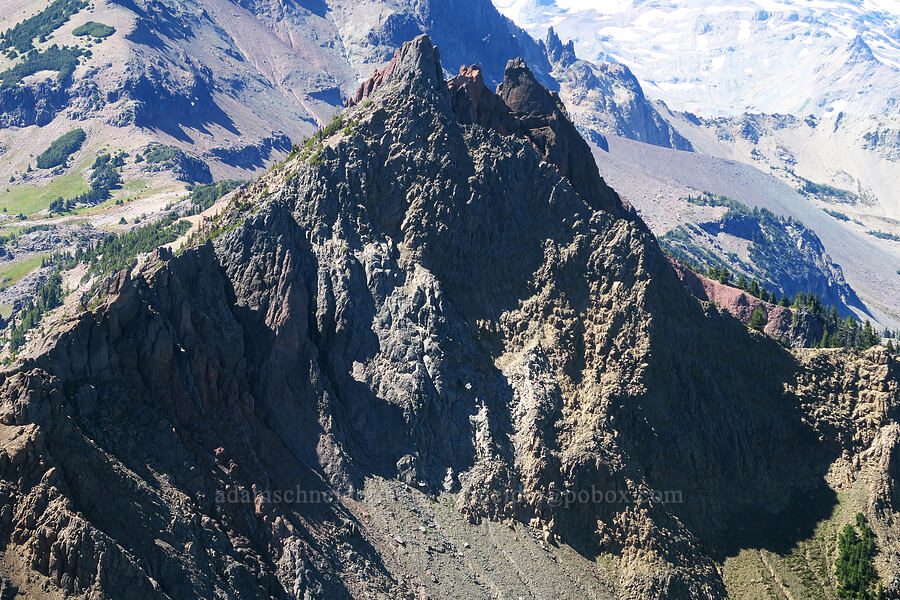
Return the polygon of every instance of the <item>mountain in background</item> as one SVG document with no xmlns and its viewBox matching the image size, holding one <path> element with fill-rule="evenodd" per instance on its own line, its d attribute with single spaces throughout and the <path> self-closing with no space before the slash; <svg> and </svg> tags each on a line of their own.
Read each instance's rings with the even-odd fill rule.
<svg viewBox="0 0 900 600">
<path fill-rule="evenodd" d="M 651 96 L 664 99 L 672 108 L 711 117 L 753 112 L 822 116 L 842 112 L 858 115 L 896 114 L 900 108 L 900 5 L 894 0 L 830 0 L 814 3 L 792 1 L 776 2 L 741 0 L 724 3 L 695 0 L 644 2 L 621 0 L 600 3 L 575 0 L 494 0 L 495 6 L 534 36 L 542 36 L 551 24 L 563 39 L 573 39 L 580 55 L 591 61 L 617 60 L 630 66 Z"/>
<path fill-rule="evenodd" d="M 559 82 L 561 95 L 574 119 L 586 133 L 587 137 L 608 150 L 602 135 L 616 135 L 655 145 L 689 151 L 693 149 L 691 144 L 662 118 L 655 107 L 645 98 L 642 88 L 627 66 L 619 63 L 606 62 L 596 64 L 577 58 L 574 45 L 570 40 L 565 46 L 551 27 L 542 43 L 553 68 L 552 75 Z"/>
<path fill-rule="evenodd" d="M 550 26 L 584 58 L 600 62 L 615 60 L 628 65 L 651 98 L 666 102 L 661 111 L 683 112 L 686 118 L 674 126 L 688 139 L 705 135 L 693 129 L 715 128 L 733 119 L 737 137 L 752 141 L 748 149 L 728 143 L 735 137 L 721 128 L 715 129 L 716 140 L 700 142 L 704 153 L 780 168 L 788 167 L 807 179 L 853 193 L 874 204 L 873 216 L 900 219 L 899 168 L 900 152 L 900 5 L 890 1 L 795 3 L 734 2 L 723 5 L 694 0 L 654 3 L 613 2 L 598 7 L 590 3 L 523 0 L 496 0 L 495 5 L 534 35 L 542 37 Z M 896 234 L 892 222 L 880 225 Z"/>
</svg>

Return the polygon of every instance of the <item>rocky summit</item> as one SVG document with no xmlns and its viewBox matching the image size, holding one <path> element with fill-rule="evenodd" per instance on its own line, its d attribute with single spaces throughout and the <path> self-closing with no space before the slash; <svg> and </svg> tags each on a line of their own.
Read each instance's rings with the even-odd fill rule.
<svg viewBox="0 0 900 600">
<path fill-rule="evenodd" d="M 522 59 L 511 60 L 495 93 L 475 65 L 446 82 L 437 47 L 424 34 L 405 44 L 334 122 L 261 177 L 204 214 L 177 253 L 164 246 L 132 269 L 115 270 L 80 297 L 54 310 L 0 379 L 0 598 L 297 598 L 617 598 L 836 597 L 837 529 L 859 514 L 878 540 L 874 564 L 886 592 L 900 594 L 900 426 L 900 364 L 886 350 L 791 350 L 689 292 L 645 224 L 606 183 L 557 97 L 541 85 Z"/>
</svg>

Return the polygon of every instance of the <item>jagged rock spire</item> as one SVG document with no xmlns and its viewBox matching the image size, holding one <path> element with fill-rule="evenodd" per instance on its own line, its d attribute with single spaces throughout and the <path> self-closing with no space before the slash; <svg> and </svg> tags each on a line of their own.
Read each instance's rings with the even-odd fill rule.
<svg viewBox="0 0 900 600">
<path fill-rule="evenodd" d="M 549 27 L 547 32 L 546 39 L 543 41 L 548 59 L 555 68 L 565 68 L 576 62 L 577 58 L 575 52 L 574 43 L 571 39 L 565 46 L 552 27 Z"/>
<path fill-rule="evenodd" d="M 520 132 L 531 140 L 547 161 L 557 166 L 561 174 L 569 180 L 585 201 L 594 207 L 622 217 L 629 212 L 616 194 L 601 177 L 590 149 L 570 119 L 558 95 L 541 85 L 521 57 L 508 62 L 502 83 L 497 87 L 497 93 L 512 112 L 514 118 L 518 121 Z"/>
<path fill-rule="evenodd" d="M 355 94 L 347 100 L 346 106 L 352 106 L 371 96 L 379 87 L 390 81 L 404 82 L 414 80 L 437 87 L 444 82 L 442 68 L 438 48 L 432 44 L 430 39 L 426 34 L 422 34 L 410 41 L 404 43 L 385 67 L 380 70 L 376 69 L 371 77 L 360 85 Z"/>
<path fill-rule="evenodd" d="M 482 71 L 479 65 L 473 65 L 469 67 L 461 66 L 459 74 L 450 79 L 447 83 L 451 96 L 451 103 L 458 120 L 464 124 L 478 124 L 495 130 L 504 135 L 518 133 L 518 127 L 509 109 L 497 95 L 488 89 L 484 82 Z"/>
</svg>

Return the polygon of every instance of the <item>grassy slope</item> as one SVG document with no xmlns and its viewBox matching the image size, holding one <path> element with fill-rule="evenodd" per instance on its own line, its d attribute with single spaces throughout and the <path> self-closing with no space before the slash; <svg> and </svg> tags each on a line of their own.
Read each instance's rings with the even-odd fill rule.
<svg viewBox="0 0 900 600">
<path fill-rule="evenodd" d="M 56 177 L 48 185 L 28 185 L 8 184 L 9 192 L 0 192 L 0 210 L 5 207 L 8 213 L 29 215 L 48 208 L 51 202 L 59 197 L 69 199 L 89 190 L 88 186 L 83 177 L 82 170 L 87 167 L 90 161 L 87 161 L 63 175 Z"/>
<path fill-rule="evenodd" d="M 731 597 L 746 600 L 780 599 L 793 600 L 838 600 L 834 576 L 834 565 L 837 549 L 837 535 L 844 525 L 853 522 L 856 513 L 863 509 L 865 502 L 865 492 L 860 490 L 838 493 L 838 501 L 829 518 L 819 523 L 811 537 L 797 543 L 789 553 L 780 554 L 764 549 L 742 549 L 737 556 L 728 557 L 723 565 L 724 579 Z"/>
<path fill-rule="evenodd" d="M 9 263 L 0 268 L 0 290 L 5 289 L 18 282 L 26 275 L 40 266 L 44 255 L 36 255 L 25 259 Z"/>
</svg>

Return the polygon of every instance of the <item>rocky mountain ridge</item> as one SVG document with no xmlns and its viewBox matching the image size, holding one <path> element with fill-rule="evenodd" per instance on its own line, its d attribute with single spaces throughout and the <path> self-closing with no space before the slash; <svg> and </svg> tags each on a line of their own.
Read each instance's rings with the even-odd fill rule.
<svg viewBox="0 0 900 600">
<path fill-rule="evenodd" d="M 553 67 L 553 76 L 560 84 L 560 93 L 574 120 L 586 134 L 587 138 L 597 142 L 600 147 L 609 150 L 602 138 L 602 134 L 612 134 L 654 145 L 689 151 L 693 150 L 692 144 L 660 116 L 653 104 L 646 99 L 639 83 L 626 65 L 615 62 L 602 62 L 594 63 L 577 59 L 573 42 L 564 45 L 551 26 L 542 42 Z"/>
<path fill-rule="evenodd" d="M 571 44 L 564 45 L 554 33 L 537 42 L 495 10 L 488 0 L 461 0 L 454 2 L 314 2 L 289 4 L 271 1 L 165 0 L 158 2 L 101 0 L 74 14 L 69 21 L 35 43 L 41 52 L 58 43 L 85 52 L 69 79 L 59 81 L 41 72 L 11 88 L 0 90 L 11 126 L 0 130 L 0 176 L 10 180 L 0 202 L 9 211 L 6 228 L 19 226 L 18 214 L 26 216 L 26 226 L 45 222 L 65 228 L 69 221 L 85 215 L 95 225 L 125 232 L 180 200 L 184 207 L 185 185 L 215 179 L 250 179 L 322 125 L 374 70 L 381 72 L 404 40 L 426 31 L 443 49 L 449 65 L 478 63 L 482 77 L 492 89 L 500 82 L 509 56 L 524 56 L 538 81 L 559 94 L 566 111 L 587 138 L 605 148 L 604 136 L 619 135 L 662 146 L 688 150 L 696 139 L 708 151 L 703 135 L 691 130 L 683 135 L 666 121 L 682 121 L 649 102 L 628 67 L 615 63 L 592 64 L 578 59 Z M 121 186 L 99 205 L 80 204 L 66 214 L 54 213 L 50 204 L 73 202 L 89 189 L 92 160 L 106 151 L 130 153 Z M 87 132 L 84 146 L 53 171 L 33 168 L 33 159 L 63 134 L 77 127 Z M 43 9 L 35 3 L 17 0 L 16 9 L 0 19 L 0 31 Z M 72 32 L 90 20 L 114 27 L 110 36 L 86 41 Z M 149 149 L 161 146 L 184 157 L 182 161 L 138 162 Z M 0 71 L 23 60 L 0 57 Z M 870 143 L 883 146 L 891 134 L 876 135 Z M 892 225 L 881 224 L 879 229 L 890 233 Z M 0 270 L 17 267 L 0 262 Z"/>
<path fill-rule="evenodd" d="M 835 490 L 856 489 L 880 541 L 879 568 L 888 590 L 897 588 L 896 476 L 898 363 L 881 351 L 792 353 L 688 294 L 650 233 L 596 172 L 580 172 L 587 147 L 553 97 L 519 59 L 509 63 L 495 98 L 470 68 L 449 88 L 437 50 L 424 35 L 403 46 L 391 71 L 369 98 L 342 114 L 347 126 L 325 138 L 315 155 L 301 150 L 235 196 L 224 212 L 201 228 L 201 240 L 176 255 L 161 249 L 138 269 L 105 279 L 86 311 L 60 312 L 0 383 L 0 491 L 8 508 L 0 512 L 3 586 L 54 597 L 168 597 L 234 595 L 259 598 L 482 597 L 520 587 L 530 568 L 508 581 L 477 548 L 489 538 L 510 557 L 531 553 L 533 534 L 554 558 L 545 575 L 562 584 L 537 596 L 553 598 L 562 588 L 597 598 L 725 598 L 729 592 L 720 564 L 742 547 L 775 547 L 775 531 L 748 532 L 740 526 L 743 512 L 763 507 L 770 522 L 782 525 L 800 511 L 804 518 L 778 530 L 801 540 L 836 505 Z M 448 499 L 471 523 L 455 526 L 474 542 L 457 545 L 437 507 Z M 421 535 L 396 533 L 406 506 L 422 520 Z M 506 136 L 476 106 L 494 106 L 517 131 Z M 290 490 L 327 494 L 331 502 L 283 501 Z M 489 521 L 506 521 L 517 537 L 490 534 Z M 402 498 L 434 497 L 426 511 Z M 683 501 L 666 503 L 664 492 L 681 492 Z"/>
</svg>

